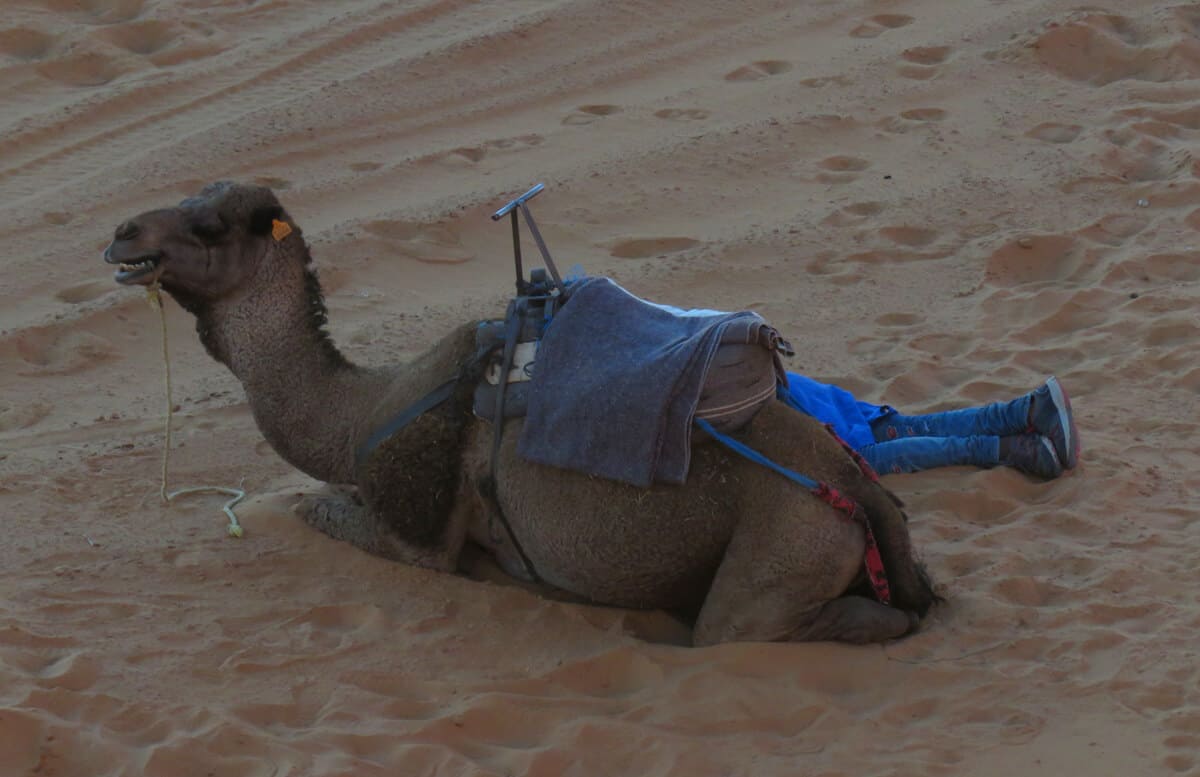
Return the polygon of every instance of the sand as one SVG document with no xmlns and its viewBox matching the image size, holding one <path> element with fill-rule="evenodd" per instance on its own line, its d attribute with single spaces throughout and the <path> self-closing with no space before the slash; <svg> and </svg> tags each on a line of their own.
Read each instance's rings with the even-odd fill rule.
<svg viewBox="0 0 1200 777">
<path fill-rule="evenodd" d="M 0 22 L 0 686 L 0 775 L 220 775 L 1135 775 L 1200 773 L 1200 594 L 1196 594 L 1200 267 L 1200 5 L 1103 0 L 1082 11 L 1066 0 L 825 0 L 821 2 L 259 2 L 235 0 L 32 0 L 6 3 Z M 946 599 L 915 636 L 884 646 L 742 644 L 695 651 L 668 617 L 549 601 L 517 587 L 425 572 L 376 559 L 313 532 L 286 511 L 294 494 L 317 487 L 276 457 L 255 429 L 239 384 L 202 351 L 186 314 L 167 305 L 178 416 L 171 485 L 246 483 L 245 538 L 227 539 L 217 497 L 193 497 L 164 508 L 157 496 L 164 394 L 157 318 L 138 291 L 116 287 L 99 253 L 122 218 L 177 201 L 217 177 L 271 184 L 309 236 L 326 285 L 334 337 L 354 360 L 378 363 L 415 355 L 452 322 L 499 312 L 512 284 L 507 228 L 486 219 L 492 209 L 539 180 L 548 185 L 534 207 L 559 263 L 613 276 L 639 294 L 679 305 L 759 309 L 799 347 L 790 367 L 915 413 L 1013 397 L 1055 373 L 1072 393 L 1085 448 L 1079 469 L 1054 483 L 1035 482 L 1011 470 L 949 469 L 887 479 L 909 505 L 917 545 Z"/>
</svg>

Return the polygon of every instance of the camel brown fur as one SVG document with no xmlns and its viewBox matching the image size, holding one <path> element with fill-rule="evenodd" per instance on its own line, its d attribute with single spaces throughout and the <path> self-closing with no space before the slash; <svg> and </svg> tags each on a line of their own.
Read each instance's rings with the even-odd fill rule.
<svg viewBox="0 0 1200 777">
<path fill-rule="evenodd" d="M 597 603 L 693 613 L 696 645 L 739 640 L 803 640 L 882 641 L 908 634 L 937 599 L 911 548 L 906 518 L 890 494 L 868 477 L 820 423 L 772 401 L 736 436 L 776 462 L 838 487 L 866 508 L 892 584 L 893 607 L 877 603 L 864 583 L 864 529 L 796 484 L 713 443 L 697 444 L 686 484 L 645 489 L 527 462 L 515 452 L 522 420 L 507 421 L 495 469 L 494 492 L 487 491 L 493 428 L 470 413 L 470 381 L 462 381 L 453 397 L 356 462 L 356 452 L 375 430 L 472 362 L 475 323 L 465 323 L 412 363 L 386 369 L 354 366 L 340 354 L 325 331 L 325 306 L 302 232 L 267 188 L 221 182 L 171 208 L 145 212 L 119 226 L 105 256 L 124 285 L 159 284 L 197 318 L 197 330 L 206 349 L 241 380 L 261 433 L 285 460 L 315 478 L 346 488 L 305 498 L 297 509 L 310 525 L 366 551 L 403 562 L 454 572 L 466 541 L 479 545 L 516 578 L 528 576 L 503 527 L 504 516 L 544 583 Z"/>
</svg>

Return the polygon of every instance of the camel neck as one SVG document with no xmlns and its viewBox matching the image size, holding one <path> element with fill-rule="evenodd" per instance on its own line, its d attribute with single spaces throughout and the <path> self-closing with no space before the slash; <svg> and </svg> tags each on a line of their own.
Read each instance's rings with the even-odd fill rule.
<svg viewBox="0 0 1200 777">
<path fill-rule="evenodd" d="M 365 415 L 363 408 L 387 386 L 385 377 L 355 366 L 342 357 L 323 330 L 324 310 L 314 278 L 308 279 L 301 268 L 292 268 L 296 277 L 267 279 L 236 299 L 224 302 L 201 320 L 201 334 L 213 355 L 228 366 L 244 387 L 257 425 L 269 443 L 286 461 L 312 477 L 331 483 L 353 482 L 353 453 Z M 280 294 L 280 287 L 296 287 L 293 294 Z"/>
</svg>

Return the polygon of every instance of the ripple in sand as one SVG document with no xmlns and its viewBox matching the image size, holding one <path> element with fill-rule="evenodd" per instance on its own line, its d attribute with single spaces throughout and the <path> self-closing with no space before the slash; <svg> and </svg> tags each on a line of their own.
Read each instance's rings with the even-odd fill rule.
<svg viewBox="0 0 1200 777">
<path fill-rule="evenodd" d="M 1053 72 L 1066 78 L 1099 86 L 1122 80 L 1161 82 L 1194 78 L 1200 74 L 1200 57 L 1196 56 L 1194 39 L 1162 43 L 1144 36 L 1131 19 L 1116 14 L 1089 13 L 1052 27 L 1037 37 L 1030 46 L 1041 64 Z"/>
<path fill-rule="evenodd" d="M 1141 216 L 1122 214 L 1114 214 L 1104 217 L 1094 224 L 1081 230 L 1079 235 L 1091 241 L 1110 246 L 1119 246 L 1125 243 L 1128 239 L 1144 230 L 1149 223 L 1148 219 Z"/>
<path fill-rule="evenodd" d="M 129 21 L 141 14 L 146 0 L 41 0 L 41 4 L 50 10 L 60 13 L 69 14 L 83 13 L 91 22 L 101 24 L 110 24 Z"/>
<path fill-rule="evenodd" d="M 35 774 L 38 769 L 43 746 L 47 734 L 45 722 L 30 712 L 8 708 L 0 708 L 0 763 L 7 769 L 12 769 L 12 774 Z"/>
<path fill-rule="evenodd" d="M 29 428 L 49 416 L 54 411 L 54 406 L 48 403 L 39 401 L 34 401 L 21 404 L 0 403 L 0 432 L 4 432 Z"/>
<path fill-rule="evenodd" d="M 103 54 L 93 52 L 80 54 L 43 62 L 38 67 L 38 73 L 53 81 L 72 86 L 97 86 L 109 83 L 119 75 L 121 70 L 113 59 Z"/>
<path fill-rule="evenodd" d="M 54 40 L 52 36 L 31 28 L 12 28 L 0 30 L 0 53 L 20 60 L 29 61 L 40 59 L 48 52 Z"/>
<path fill-rule="evenodd" d="M 72 691 L 83 691 L 94 685 L 99 675 L 99 666 L 92 658 L 80 653 L 74 653 L 56 660 L 41 670 L 38 674 L 40 686 L 51 688 L 60 688 Z"/>
</svg>

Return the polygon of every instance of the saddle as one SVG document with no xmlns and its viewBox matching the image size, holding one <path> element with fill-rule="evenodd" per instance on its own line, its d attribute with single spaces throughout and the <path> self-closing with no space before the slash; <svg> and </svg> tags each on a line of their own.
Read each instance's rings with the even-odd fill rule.
<svg viewBox="0 0 1200 777">
<path fill-rule="evenodd" d="M 728 434 L 743 428 L 766 403 L 775 397 L 781 372 L 779 356 L 782 341 L 775 330 L 766 326 L 750 327 L 731 326 L 724 331 L 705 378 L 695 412 L 695 419 L 705 421 L 718 431 Z M 509 419 L 527 415 L 533 375 L 541 334 L 552 319 L 540 306 L 525 306 L 523 315 L 510 308 L 510 315 L 521 315 L 521 320 L 514 324 L 502 319 L 481 322 L 476 334 L 476 347 L 491 354 L 485 364 L 482 378 L 475 388 L 473 410 L 477 417 L 492 422 L 496 420 L 497 396 L 504 380 L 503 418 Z M 505 331 L 510 329 L 518 333 L 511 362 L 505 375 L 504 362 Z M 708 433 L 699 433 L 693 439 L 694 445 L 710 440 Z"/>
</svg>

